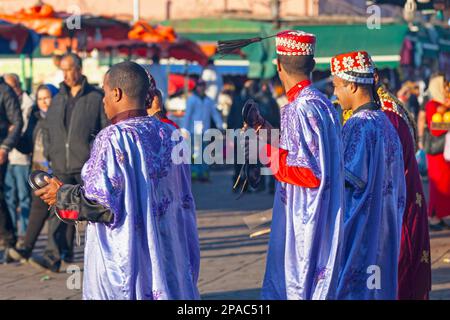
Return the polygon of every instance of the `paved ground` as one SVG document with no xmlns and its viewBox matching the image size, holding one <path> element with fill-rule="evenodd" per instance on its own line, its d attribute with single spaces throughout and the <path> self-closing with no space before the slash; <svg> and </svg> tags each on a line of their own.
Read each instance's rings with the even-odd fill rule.
<svg viewBox="0 0 450 320">
<path fill-rule="evenodd" d="M 258 299 L 265 266 L 265 257 L 268 239 L 267 235 L 252 238 L 248 237 L 252 231 L 248 226 L 253 220 L 254 215 L 269 210 L 272 205 L 272 196 L 266 193 L 251 194 L 245 195 L 241 200 L 235 200 L 236 195 L 231 192 L 231 182 L 230 173 L 225 171 L 215 171 L 212 177 L 212 184 L 193 184 L 198 212 L 198 221 L 201 249 L 201 266 L 199 286 L 203 299 Z M 0 299 L 81 299 L 81 290 L 67 290 L 67 281 L 71 286 L 77 283 L 70 274 L 64 272 L 57 274 L 42 272 L 28 265 L 14 264 L 0 265 Z M 433 289 L 431 299 L 450 299 L 450 231 L 432 233 L 431 237 L 432 247 Z M 42 235 L 35 252 L 42 252 L 45 242 L 46 236 Z M 81 248 L 77 250 L 76 261 L 78 266 L 82 267 L 82 252 Z"/>
</svg>

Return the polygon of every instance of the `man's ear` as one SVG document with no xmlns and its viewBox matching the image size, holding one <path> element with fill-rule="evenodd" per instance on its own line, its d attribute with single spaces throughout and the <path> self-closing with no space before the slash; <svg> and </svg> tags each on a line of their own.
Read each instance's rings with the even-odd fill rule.
<svg viewBox="0 0 450 320">
<path fill-rule="evenodd" d="M 123 96 L 123 91 L 119 88 L 114 88 L 113 91 L 114 102 L 120 102 L 118 101 L 122 100 Z"/>
<path fill-rule="evenodd" d="M 352 94 L 354 94 L 358 89 L 358 85 L 354 82 L 350 82 L 349 84 L 349 88 Z"/>
<path fill-rule="evenodd" d="M 278 58 L 276 59 L 277 63 L 277 71 L 279 72 L 283 71 L 281 69 L 281 65 L 279 59 Z"/>
<path fill-rule="evenodd" d="M 316 63 L 315 59 L 312 59 L 311 64 L 311 75 L 314 70 L 316 65 Z"/>
</svg>

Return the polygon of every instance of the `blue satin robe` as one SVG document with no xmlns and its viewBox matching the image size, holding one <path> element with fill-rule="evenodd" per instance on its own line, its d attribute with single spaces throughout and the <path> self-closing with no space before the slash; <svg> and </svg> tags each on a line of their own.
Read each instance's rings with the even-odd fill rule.
<svg viewBox="0 0 450 320">
<path fill-rule="evenodd" d="M 199 269 L 199 247 L 194 200 L 191 191 L 191 180 L 189 166 L 184 164 L 176 165 L 171 160 L 171 152 L 176 142 L 171 141 L 172 127 L 151 117 L 136 117 L 109 126 L 101 131 L 96 137 L 90 158 L 82 169 L 83 188 L 86 198 L 111 209 L 115 219 L 109 224 L 90 222 L 87 227 L 86 236 L 83 299 L 199 299 L 197 284 Z"/>
<path fill-rule="evenodd" d="M 355 299 L 359 300 L 374 299 L 395 299 L 397 292 L 398 261 L 401 236 L 402 219 L 405 206 L 406 196 L 404 169 L 402 150 L 398 135 L 391 123 L 381 110 L 363 110 L 354 114 L 346 123 L 343 128 L 345 177 L 346 185 L 345 194 L 344 239 L 344 261 L 340 274 L 338 293 L 338 299 Z"/>
<path fill-rule="evenodd" d="M 283 107 L 281 111 L 281 129 L 280 148 L 288 150 L 287 165 L 311 169 L 321 181 L 319 188 L 306 188 L 282 182 L 277 182 L 274 204 L 270 238 L 265 277 L 262 290 L 262 298 L 279 300 L 330 299 L 335 298 L 341 255 L 340 245 L 343 240 L 343 221 L 344 187 L 341 127 L 336 110 L 328 99 L 316 89 L 310 86 L 303 89 L 294 101 Z"/>
</svg>

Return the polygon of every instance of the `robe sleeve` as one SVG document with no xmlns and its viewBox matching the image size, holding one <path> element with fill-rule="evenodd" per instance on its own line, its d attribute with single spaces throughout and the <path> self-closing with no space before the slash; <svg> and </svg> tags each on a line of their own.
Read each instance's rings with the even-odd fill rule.
<svg viewBox="0 0 450 320">
<path fill-rule="evenodd" d="M 350 186 L 362 192 L 366 187 L 368 181 L 369 161 L 369 155 L 375 143 L 376 137 L 374 137 L 375 131 L 370 129 L 372 124 L 361 118 L 353 117 L 348 120 L 343 129 L 344 151 L 344 161 L 345 181 L 346 187 Z M 373 141 L 370 144 L 365 142 L 369 140 Z M 370 134 L 371 139 L 368 138 Z"/>
<path fill-rule="evenodd" d="M 281 130 L 279 147 L 287 151 L 286 160 L 287 166 L 305 168 L 311 170 L 316 178 L 321 179 L 320 158 L 321 128 L 320 130 L 321 122 L 320 117 L 315 114 L 313 110 L 306 108 L 309 106 L 291 104 L 284 107 L 281 112 Z"/>
<path fill-rule="evenodd" d="M 125 166 L 128 160 L 128 154 L 120 147 L 119 140 L 116 136 L 120 134 L 113 129 L 113 125 L 101 132 L 97 137 L 91 152 L 91 156 L 83 169 L 83 184 L 82 188 L 86 199 L 97 203 L 110 210 L 114 217 L 110 225 L 112 228 L 118 226 L 123 219 L 124 191 L 125 177 L 124 179 Z"/>
<path fill-rule="evenodd" d="M 112 212 L 107 208 L 102 205 L 90 200 L 86 198 L 80 185 L 73 185 L 65 184 L 58 190 L 56 208 L 61 218 L 82 221 L 101 222 L 108 223 L 112 221 L 113 217 Z"/>
<path fill-rule="evenodd" d="M 289 166 L 287 162 L 288 151 L 283 149 L 279 149 L 267 143 L 265 150 L 263 147 L 263 149 L 269 161 L 268 165 L 277 180 L 302 187 L 311 188 L 318 188 L 320 185 L 320 179 L 316 177 L 312 171 L 308 168 Z"/>
</svg>

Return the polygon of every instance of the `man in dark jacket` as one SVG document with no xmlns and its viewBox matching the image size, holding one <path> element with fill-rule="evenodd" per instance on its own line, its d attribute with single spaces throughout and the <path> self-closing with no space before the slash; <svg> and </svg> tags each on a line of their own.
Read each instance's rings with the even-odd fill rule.
<svg viewBox="0 0 450 320">
<path fill-rule="evenodd" d="M 20 138 L 23 125 L 22 115 L 18 99 L 12 88 L 7 85 L 2 77 L 0 77 L 0 244 L 7 247 L 14 246 L 16 241 L 11 221 L 5 201 L 4 196 L 4 180 L 8 158 L 8 152 L 16 146 Z"/>
<path fill-rule="evenodd" d="M 59 92 L 53 99 L 45 120 L 43 129 L 44 139 L 44 151 L 54 175 L 67 184 L 81 184 L 80 176 L 82 167 L 89 157 L 91 145 L 97 133 L 108 124 L 103 107 L 103 92 L 89 84 L 86 77 L 82 75 L 82 61 L 77 55 L 70 53 L 63 56 L 60 67 L 64 74 L 64 82 L 61 83 Z M 49 220 L 49 235 L 47 249 L 42 257 L 33 257 L 29 260 L 32 265 L 58 272 L 62 261 L 71 262 L 73 253 L 74 226 L 63 223 L 57 217 L 53 216 Z"/>
</svg>

